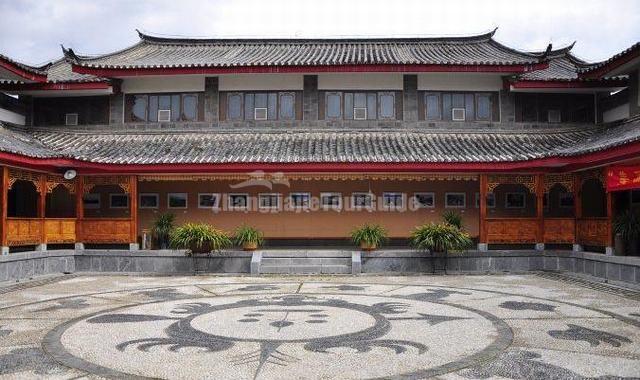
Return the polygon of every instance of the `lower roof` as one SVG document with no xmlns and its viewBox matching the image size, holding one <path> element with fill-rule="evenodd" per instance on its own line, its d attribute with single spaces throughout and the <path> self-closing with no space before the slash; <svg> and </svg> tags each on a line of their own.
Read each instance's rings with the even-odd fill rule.
<svg viewBox="0 0 640 380">
<path fill-rule="evenodd" d="M 358 131 L 314 130 L 295 132 L 290 130 L 241 132 L 210 129 L 196 132 L 156 131 L 147 132 L 129 131 L 77 131 L 54 129 L 32 129 L 7 125 L 0 126 L 0 151 L 32 158 L 62 158 L 93 163 L 134 165 L 161 164 L 289 163 L 483 163 L 525 161 L 543 158 L 575 156 L 604 150 L 640 140 L 640 118 L 634 118 L 615 126 L 606 127 L 560 128 L 552 130 L 544 129 L 521 131 L 493 130 L 486 128 L 476 131 L 418 130 L 362 130 Z"/>
</svg>

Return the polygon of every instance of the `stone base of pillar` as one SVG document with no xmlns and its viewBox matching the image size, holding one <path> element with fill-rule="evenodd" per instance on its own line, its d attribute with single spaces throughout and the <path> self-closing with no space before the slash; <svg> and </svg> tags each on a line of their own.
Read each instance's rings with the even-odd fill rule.
<svg viewBox="0 0 640 380">
<path fill-rule="evenodd" d="M 362 272 L 362 255 L 360 251 L 353 251 L 352 254 L 352 274 L 354 275 L 363 273 Z"/>
<path fill-rule="evenodd" d="M 573 252 L 582 252 L 583 250 L 583 249 L 582 245 L 578 244 L 573 244 L 572 249 Z"/>
<path fill-rule="evenodd" d="M 85 249 L 84 244 L 85 243 L 75 243 L 75 250 L 83 250 Z"/>
<path fill-rule="evenodd" d="M 260 273 L 260 269 L 262 257 L 262 252 L 260 251 L 255 251 L 252 253 L 252 257 L 250 265 L 250 274 L 253 275 L 259 275 Z"/>
<path fill-rule="evenodd" d="M 137 243 L 130 243 L 129 246 L 129 250 L 132 251 L 136 251 L 140 249 L 139 244 Z"/>
<path fill-rule="evenodd" d="M 9 253 L 9 247 L 7 246 L 4 246 L 0 247 L 1 256 L 2 255 L 8 255 Z"/>
<path fill-rule="evenodd" d="M 47 251 L 47 244 L 45 243 L 40 244 L 36 245 L 35 250 L 38 251 Z"/>
<path fill-rule="evenodd" d="M 488 252 L 488 244 L 486 243 L 478 243 L 477 249 L 481 252 Z"/>
<path fill-rule="evenodd" d="M 606 247 L 605 249 L 605 253 L 607 256 L 611 256 L 615 255 L 615 251 L 614 247 Z"/>
<path fill-rule="evenodd" d="M 543 243 L 536 243 L 535 246 L 535 250 L 538 251 L 544 251 L 545 248 L 545 244 Z"/>
</svg>

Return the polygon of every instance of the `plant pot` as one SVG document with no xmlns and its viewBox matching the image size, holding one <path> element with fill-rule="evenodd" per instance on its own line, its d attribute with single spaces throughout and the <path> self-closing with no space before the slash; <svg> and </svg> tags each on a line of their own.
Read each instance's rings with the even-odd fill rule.
<svg viewBox="0 0 640 380">
<path fill-rule="evenodd" d="M 258 247 L 258 246 L 257 242 L 246 242 L 242 244 L 242 247 L 244 251 L 253 251 L 257 249 Z"/>
<path fill-rule="evenodd" d="M 372 244 L 363 242 L 359 244 L 361 245 L 360 246 L 361 250 L 366 251 L 372 251 L 378 248 L 376 244 Z"/>
<path fill-rule="evenodd" d="M 193 246 L 190 247 L 190 252 L 191 250 L 192 254 L 209 254 L 212 250 L 209 244 L 203 244 L 200 248 Z"/>
</svg>

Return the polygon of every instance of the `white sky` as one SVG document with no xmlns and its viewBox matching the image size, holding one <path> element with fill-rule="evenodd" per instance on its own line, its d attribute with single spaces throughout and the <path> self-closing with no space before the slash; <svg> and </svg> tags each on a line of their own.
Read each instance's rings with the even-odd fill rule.
<svg viewBox="0 0 640 380">
<path fill-rule="evenodd" d="M 173 0 L 146 1 L 142 0 L 83 0 L 0 0 L 0 53 L 30 64 L 42 63 L 61 56 L 60 43 L 72 48 L 78 53 L 87 54 L 105 53 L 126 47 L 138 41 L 136 28 L 152 34 L 211 37 L 295 37 L 460 35 L 480 33 L 499 27 L 495 39 L 512 47 L 528 50 L 542 50 L 550 42 L 559 47 L 577 40 L 574 54 L 591 61 L 605 59 L 640 40 L 640 0 L 634 0 L 510 0 L 437 0 L 217 0 L 213 1 Z"/>
</svg>

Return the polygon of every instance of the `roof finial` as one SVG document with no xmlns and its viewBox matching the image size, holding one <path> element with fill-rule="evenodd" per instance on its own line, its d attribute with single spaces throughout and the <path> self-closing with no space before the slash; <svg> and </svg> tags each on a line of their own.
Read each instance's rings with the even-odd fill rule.
<svg viewBox="0 0 640 380">
<path fill-rule="evenodd" d="M 138 29 L 136 27 L 135 31 L 137 32 L 140 39 L 144 39 L 146 37 L 144 33 L 143 33 Z"/>
</svg>

